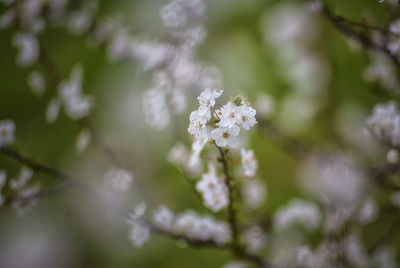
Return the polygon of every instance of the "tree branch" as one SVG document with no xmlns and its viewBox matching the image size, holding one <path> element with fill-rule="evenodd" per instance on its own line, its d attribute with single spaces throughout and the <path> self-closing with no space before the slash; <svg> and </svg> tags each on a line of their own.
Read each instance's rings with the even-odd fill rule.
<svg viewBox="0 0 400 268">
<path fill-rule="evenodd" d="M 223 166 L 223 170 L 225 177 L 225 183 L 228 189 L 229 198 L 228 213 L 228 220 L 231 232 L 232 238 L 232 243 L 233 249 L 235 254 L 239 254 L 243 250 L 239 242 L 239 232 L 237 220 L 236 210 L 234 204 L 234 195 L 235 187 L 233 179 L 230 175 L 229 171 L 227 155 L 223 148 L 219 147 L 214 141 L 215 146 L 217 147 L 220 154 L 220 160 Z"/>
<path fill-rule="evenodd" d="M 63 182 L 62 187 L 70 188 L 76 190 L 85 196 L 90 197 L 98 197 L 97 193 L 91 188 L 81 183 L 76 179 L 65 173 L 47 165 L 39 162 L 27 156 L 16 150 L 6 147 L 0 147 L 0 153 L 17 161 L 18 162 L 31 168 L 36 172 L 46 174 L 59 181 Z M 253 263 L 259 267 L 270 268 L 277 267 L 264 260 L 259 256 L 247 253 L 243 250 L 239 250 L 232 244 L 218 244 L 211 240 L 204 240 L 192 239 L 182 235 L 160 229 L 150 221 L 144 218 L 140 218 L 141 221 L 149 226 L 153 233 L 170 238 L 177 241 L 185 241 L 188 245 L 196 247 L 207 247 L 231 250 L 238 257 Z M 108 206 L 117 210 L 123 217 L 128 218 L 130 214 L 130 211 L 115 204 L 107 203 L 100 199 L 102 201 Z M 44 190 L 40 195 L 48 194 Z"/>
<path fill-rule="evenodd" d="M 344 17 L 338 15 L 331 10 L 328 6 L 324 4 L 320 13 L 325 16 L 337 30 L 347 37 L 359 43 L 363 47 L 368 50 L 379 52 L 386 56 L 393 64 L 396 68 L 397 76 L 398 81 L 400 81 L 400 61 L 398 57 L 394 54 L 389 51 L 385 44 L 381 45 L 376 43 L 369 37 L 361 33 L 356 31 L 349 26 L 352 25 L 359 26 L 363 23 L 356 23 L 344 18 Z M 387 31 L 382 31 L 381 32 L 386 35 Z"/>
</svg>

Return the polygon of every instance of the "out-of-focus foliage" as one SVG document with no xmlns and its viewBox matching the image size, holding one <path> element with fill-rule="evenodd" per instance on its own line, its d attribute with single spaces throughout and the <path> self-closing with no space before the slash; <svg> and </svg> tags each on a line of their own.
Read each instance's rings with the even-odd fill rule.
<svg viewBox="0 0 400 268">
<path fill-rule="evenodd" d="M 400 249 L 400 230 L 394 228 L 400 220 L 400 212 L 385 208 L 393 191 L 380 191 L 369 179 L 369 167 L 386 163 L 387 148 L 366 135 L 366 120 L 376 103 L 385 103 L 390 99 L 398 100 L 398 94 L 388 98 L 387 89 L 378 82 L 369 83 L 371 60 L 366 51 L 344 37 L 324 18 L 304 7 L 304 1 L 222 0 L 208 1 L 204 16 L 205 39 L 195 50 L 195 59 L 206 67 L 215 66 L 219 71 L 212 74 L 221 78 L 224 96 L 244 95 L 258 112 L 266 109 L 267 118 L 283 133 L 300 140 L 315 151 L 312 155 L 296 157 L 296 153 L 287 153 L 262 127 L 262 117 L 255 131 L 247 132 L 249 148 L 253 148 L 258 161 L 257 179 L 263 182 L 253 188 L 266 187 L 267 198 L 261 207 L 253 210 L 240 206 L 239 218 L 246 222 L 267 216 L 266 230 L 275 212 L 282 216 L 278 224 L 282 229 L 292 224 L 283 216 L 291 211 L 287 206 L 300 199 L 296 205 L 312 214 L 304 217 L 304 229 L 316 232 L 306 238 L 299 232 L 287 233 L 280 239 L 267 239 L 268 248 L 260 252 L 277 260 L 284 258 L 282 248 L 288 251 L 305 241 L 312 245 L 322 237 L 321 227 L 313 227 L 314 206 L 353 202 L 365 188 L 381 209 L 379 219 L 367 224 L 362 235 L 365 247 L 369 248 L 381 240 L 398 254 Z M 137 179 L 144 181 L 155 197 L 174 211 L 181 212 L 191 207 L 202 214 L 209 213 L 178 168 L 166 159 L 178 139 L 189 148 L 191 140 L 187 130 L 190 112 L 197 108 L 196 97 L 211 80 L 195 86 L 185 94 L 187 106 L 176 114 L 171 113 L 169 121 L 161 130 L 152 128 L 147 122 L 146 106 L 143 110 L 143 95 L 155 86 L 153 70 L 146 69 L 140 59 L 126 60 L 110 60 L 109 49 L 106 45 L 95 46 L 86 35 L 75 35 L 61 26 L 46 29 L 38 38 L 47 58 L 51 59 L 53 74 L 39 62 L 28 68 L 21 68 L 16 62 L 18 52 L 13 42 L 16 30 L 12 27 L 0 30 L 0 120 L 12 119 L 16 126 L 15 146 L 36 159 L 69 173 L 102 191 L 108 187 L 105 174 L 116 168 L 92 142 L 82 154 L 76 151 L 76 141 L 82 130 L 81 124 L 69 118 L 68 112 L 62 112 L 54 123 L 48 124 L 45 117 L 49 104 L 59 89 L 54 81 L 59 75 L 63 81 L 69 79 L 79 63 L 83 70 L 81 98 L 95 96 L 89 118 L 104 140 L 133 172 L 133 178 L 121 173 L 113 187 L 129 190 L 118 195 L 118 201 L 132 207 L 144 198 L 143 191 L 129 181 Z M 127 221 L 101 202 L 91 200 L 75 192 L 68 191 L 42 198 L 20 218 L 14 210 L 4 206 L 0 211 L 0 267 L 221 267 L 232 259 L 231 252 L 223 250 L 191 247 L 182 242 L 152 235 L 151 241 L 138 250 L 129 242 Z M 163 25 L 160 13 L 166 1 L 153 0 L 139 1 L 116 0 L 112 1 L 100 0 L 95 18 L 117 17 L 139 41 L 155 41 L 171 38 L 171 29 Z M 337 0 L 326 2 L 337 13 L 355 21 L 366 21 L 385 26 L 391 15 L 388 5 L 374 0 L 356 1 Z M 45 90 L 33 92 L 27 83 L 33 69 L 42 73 L 46 82 Z M 18 176 L 20 164 L 0 155 L 0 167 L 10 178 Z M 55 185 L 54 180 L 36 172 L 33 177 L 43 188 Z M 8 9 L 4 3 L 0 3 L 0 17 Z M 321 185 L 312 179 L 327 178 Z M 158 127 L 168 119 L 161 117 Z M 326 216 L 321 221 L 335 222 Z M 181 74 L 186 79 L 190 72 Z M 225 213 L 216 214 L 224 219 Z"/>
</svg>

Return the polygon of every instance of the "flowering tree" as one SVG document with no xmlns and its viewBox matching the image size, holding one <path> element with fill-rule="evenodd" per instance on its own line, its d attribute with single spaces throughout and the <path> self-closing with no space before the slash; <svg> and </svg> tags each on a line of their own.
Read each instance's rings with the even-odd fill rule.
<svg viewBox="0 0 400 268">
<path fill-rule="evenodd" d="M 260 92 L 232 90 L 223 86 L 222 74 L 230 71 L 201 61 L 201 46 L 206 41 L 207 11 L 218 10 L 218 4 L 210 3 L 208 10 L 204 0 L 170 0 L 161 7 L 159 18 L 163 28 L 153 37 L 143 37 L 122 18 L 105 13 L 102 8 L 110 3 L 87 0 L 78 1 L 58 0 L 0 0 L 0 27 L 16 51 L 15 62 L 24 72 L 27 88 L 45 102 L 43 121 L 50 125 L 56 125 L 61 121 L 68 126 L 54 136 L 65 144 L 57 162 L 50 157 L 42 161 L 41 145 L 24 148 L 24 142 L 19 142 L 20 129 L 27 131 L 29 112 L 23 121 L 12 118 L 14 107 L 0 111 L 0 153 L 4 169 L 0 171 L 0 204 L 2 209 L 10 208 L 20 217 L 40 211 L 35 205 L 68 192 L 78 192 L 79 210 L 93 203 L 101 208 L 90 212 L 90 223 L 106 211 L 111 211 L 114 221 L 128 223 L 122 227 L 135 248 L 145 248 L 151 236 L 166 237 L 180 247 L 209 248 L 230 254 L 221 261 L 224 267 L 398 267 L 399 258 L 398 229 L 400 198 L 399 182 L 400 112 L 397 107 L 400 78 L 400 15 L 397 1 L 374 1 L 373 5 L 384 10 L 385 22 L 379 23 L 381 14 L 364 16 L 361 21 L 340 16 L 329 4 L 319 0 L 277 4 L 257 19 L 264 41 L 282 78 L 286 92 Z M 148 89 L 140 93 L 140 102 L 129 103 L 124 100 L 137 98 L 120 97 L 111 109 L 107 109 L 97 91 L 88 94 L 84 77 L 85 64 L 75 62 L 66 69 L 59 57 L 69 58 L 67 46 L 55 52 L 47 39 L 53 34 L 60 38 L 73 36 L 86 45 L 81 55 L 88 55 L 93 51 L 104 51 L 113 67 L 128 64 L 141 71 L 135 79 L 144 80 Z M 333 50 L 323 54 L 324 34 L 326 27 L 345 40 L 350 49 L 364 55 L 367 61 L 364 77 L 372 86 L 373 97 L 361 99 L 371 110 L 368 115 L 353 106 L 347 106 L 332 93 L 336 87 L 352 87 L 334 78 Z M 0 245 L 0 267 L 29 267 L 22 261 L 27 259 L 32 267 L 54 267 L 54 263 L 31 264 L 28 254 L 20 260 L 14 255 L 4 254 Z M 280 190 L 296 188 L 296 193 L 284 198 L 277 197 L 267 177 L 278 177 L 282 174 L 296 176 L 295 180 L 281 182 Z M 112 122 L 122 121 L 112 135 L 101 129 L 101 117 L 113 117 Z M 71 134 L 68 129 L 76 129 L 76 152 L 71 153 L 65 136 Z M 138 139 L 125 134 L 129 129 L 124 118 L 135 125 L 133 133 L 138 135 L 144 128 L 148 131 Z M 167 184 L 167 177 L 176 177 L 188 184 L 185 189 Z M 174 170 L 173 176 L 161 170 L 160 154 Z M 258 139 L 265 139 L 287 155 L 286 159 L 263 144 Z M 326 111 L 334 106 L 338 125 L 334 127 Z M 198 199 L 194 206 L 179 195 L 189 192 Z M 29 135 L 47 142 L 49 132 L 36 134 L 29 128 Z M 235 66 L 235 75 L 247 76 L 246 66 Z M 60 158 L 66 150 L 71 159 L 65 162 L 80 164 L 63 164 Z M 141 103 L 143 116 L 135 116 L 140 111 L 128 109 Z M 131 150 L 131 141 L 144 148 L 142 152 Z M 15 176 L 15 168 L 10 160 L 16 162 L 20 170 Z M 156 176 L 151 179 L 141 179 L 143 174 Z M 123 110 L 116 117 L 110 110 Z M 158 143 L 150 145 L 151 134 Z M 268 160 L 277 158 L 274 168 Z M 316 138 L 311 130 L 323 133 Z M 272 195 L 267 202 L 267 186 Z M 361 74 L 351 78 L 362 81 Z M 173 144 L 164 140 L 169 134 Z M 268 202 L 277 204 L 267 209 Z M 168 142 L 168 153 L 163 149 Z"/>
</svg>

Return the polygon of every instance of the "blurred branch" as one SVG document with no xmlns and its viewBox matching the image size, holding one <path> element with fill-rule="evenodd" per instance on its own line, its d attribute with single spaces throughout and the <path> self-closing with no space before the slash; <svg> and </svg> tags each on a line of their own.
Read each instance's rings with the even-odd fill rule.
<svg viewBox="0 0 400 268">
<path fill-rule="evenodd" d="M 94 142 L 102 152 L 113 164 L 122 169 L 129 170 L 129 169 L 117 155 L 110 146 L 109 146 L 103 141 L 98 133 L 94 127 L 88 119 L 84 119 L 79 121 L 80 125 L 87 128 L 91 134 L 93 138 Z M 147 185 L 142 181 L 135 177 L 133 181 L 137 185 L 140 190 L 151 203 L 155 206 L 159 205 L 160 203 L 156 197 L 149 191 Z"/>
<path fill-rule="evenodd" d="M 96 145 L 98 146 L 103 153 L 113 164 L 122 169 L 129 170 L 127 167 L 120 159 L 110 146 L 109 146 L 103 141 L 93 125 L 87 118 L 77 121 L 83 129 L 83 127 L 87 128 L 90 132 Z M 62 76 L 58 70 L 57 66 L 53 60 L 49 56 L 46 50 L 41 45 L 41 52 L 39 60 L 42 64 L 50 73 L 55 87 L 63 80 Z M 145 183 L 136 178 L 135 177 L 134 182 L 140 190 L 151 203 L 156 206 L 160 203 L 151 193 Z"/>
<path fill-rule="evenodd" d="M 265 135 L 272 139 L 273 143 L 275 144 L 288 154 L 296 158 L 300 158 L 312 152 L 311 148 L 304 144 L 296 138 L 289 136 L 285 134 L 280 130 L 269 120 L 260 120 L 258 125 L 258 129 Z"/>
<path fill-rule="evenodd" d="M 220 159 L 219 159 L 223 166 L 223 170 L 225 177 L 225 183 L 228 189 L 229 198 L 228 213 L 228 220 L 231 232 L 232 238 L 232 245 L 235 255 L 240 254 L 243 250 L 239 243 L 239 232 L 237 220 L 237 215 L 236 210 L 234 204 L 234 192 L 235 190 L 233 178 L 230 176 L 228 164 L 227 153 L 224 149 L 220 147 L 214 142 L 215 146 L 217 147 L 220 154 Z"/>
<path fill-rule="evenodd" d="M 357 42 L 363 47 L 368 50 L 375 51 L 381 53 L 391 60 L 391 61 L 396 68 L 397 77 L 400 82 L 400 62 L 399 58 L 388 49 L 385 42 L 382 44 L 378 44 L 375 42 L 368 36 L 364 34 L 353 29 L 351 26 L 359 26 L 367 27 L 366 23 L 359 22 L 355 22 L 347 19 L 339 15 L 334 12 L 325 4 L 320 3 L 323 5 L 321 10 L 321 14 L 341 33 L 345 36 Z M 380 28 L 372 27 L 371 30 L 378 31 L 387 36 L 388 31 Z"/>
<path fill-rule="evenodd" d="M 20 163 L 33 169 L 34 171 L 48 175 L 59 181 L 65 183 L 58 189 L 60 190 L 64 187 L 77 190 L 85 196 L 90 197 L 97 197 L 96 192 L 91 188 L 81 183 L 76 179 L 65 173 L 47 165 L 39 162 L 27 156 L 16 150 L 6 147 L 0 147 L 0 153 L 15 160 Z M 259 256 L 248 253 L 243 250 L 239 250 L 232 244 L 218 244 L 211 240 L 204 240 L 192 239 L 185 236 L 166 231 L 159 228 L 150 221 L 144 218 L 140 218 L 143 222 L 149 226 L 154 233 L 179 241 L 185 241 L 188 245 L 196 247 L 208 247 L 232 250 L 236 257 L 247 260 L 253 263 L 258 267 L 271 268 L 275 268 L 276 266 L 271 264 L 263 259 Z M 106 205 L 115 209 L 124 217 L 128 218 L 130 214 L 130 211 L 114 204 L 107 202 Z M 39 195 L 46 195 L 52 193 L 52 191 L 44 191 L 39 193 Z M 106 203 L 101 198 L 100 200 Z"/>
<path fill-rule="evenodd" d="M 62 184 L 61 184 L 54 187 L 45 189 L 41 189 L 37 192 L 31 195 L 27 196 L 25 196 L 17 195 L 6 198 L 4 203 L 5 205 L 9 205 L 15 202 L 21 202 L 39 199 L 40 198 L 51 196 L 64 192 L 73 188 L 71 184 L 72 183 L 67 182 Z"/>
<path fill-rule="evenodd" d="M 386 164 L 372 169 L 371 169 L 370 173 L 371 172 L 373 180 L 379 185 L 389 187 L 394 190 L 398 190 L 398 187 L 388 184 L 387 179 L 389 177 L 399 172 L 400 170 L 400 163 L 393 164 L 389 163 Z"/>
</svg>

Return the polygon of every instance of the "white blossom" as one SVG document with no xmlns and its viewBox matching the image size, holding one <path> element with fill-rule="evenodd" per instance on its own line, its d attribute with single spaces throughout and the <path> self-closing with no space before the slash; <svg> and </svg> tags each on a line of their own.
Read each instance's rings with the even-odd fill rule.
<svg viewBox="0 0 400 268">
<path fill-rule="evenodd" d="M 2 146 L 9 145 L 13 143 L 15 139 L 15 124 L 13 121 L 9 120 L 2 120 L 4 121 L 0 121 L 0 147 Z"/>
<path fill-rule="evenodd" d="M 76 35 L 81 35 L 88 31 L 92 23 L 92 19 L 93 14 L 92 13 L 93 11 L 87 7 L 84 7 L 80 10 L 78 10 L 71 13 L 69 15 L 67 23 L 67 27 L 70 32 Z"/>
<path fill-rule="evenodd" d="M 146 242 L 149 240 L 150 236 L 150 228 L 147 226 L 143 224 L 139 223 L 134 223 L 130 224 L 132 225 L 129 237 L 135 247 L 139 248 L 143 246 L 145 242 Z"/>
<path fill-rule="evenodd" d="M 307 230 L 312 231 L 316 229 L 320 224 L 321 218 L 321 214 L 317 206 L 310 202 L 298 199 L 294 199 L 285 206 L 281 208 L 275 213 L 274 218 L 274 224 L 275 228 L 279 231 L 285 230 L 295 224 L 299 224 Z"/>
<path fill-rule="evenodd" d="M 194 212 L 189 210 L 177 216 L 175 221 L 173 225 L 173 231 L 178 234 L 184 235 L 190 238 L 195 239 L 199 239 L 204 241 L 211 240 L 218 244 L 223 244 L 227 242 L 230 238 L 230 234 L 229 227 L 225 223 L 217 221 L 209 217 L 202 217 L 198 215 Z"/>
<path fill-rule="evenodd" d="M 388 163 L 393 164 L 397 163 L 399 160 L 399 154 L 398 150 L 394 149 L 392 149 L 388 151 L 386 157 Z"/>
<path fill-rule="evenodd" d="M 223 179 L 217 176 L 215 167 L 213 164 L 209 164 L 209 168 L 208 172 L 202 175 L 202 179 L 198 181 L 196 185 L 196 189 L 202 194 L 204 205 L 216 212 L 228 206 L 229 203 L 228 190 Z"/>
<path fill-rule="evenodd" d="M 377 217 L 378 213 L 378 207 L 376 203 L 373 198 L 368 198 L 362 206 L 358 214 L 357 221 L 362 224 L 367 224 L 371 222 Z"/>
<path fill-rule="evenodd" d="M 59 114 L 60 108 L 60 103 L 58 99 L 52 99 L 49 103 L 47 107 L 46 114 L 46 122 L 50 124 L 55 122 L 57 119 Z"/>
<path fill-rule="evenodd" d="M 310 157 L 305 167 L 301 182 L 307 191 L 312 194 L 325 204 L 329 206 L 344 207 L 350 207 L 355 205 L 363 195 L 366 185 L 366 181 L 363 177 L 362 170 L 347 156 L 340 154 L 329 154 L 327 155 L 317 155 Z"/>
<path fill-rule="evenodd" d="M 93 102 L 91 97 L 86 96 L 82 95 L 82 85 L 83 71 L 81 65 L 75 65 L 72 71 L 70 79 L 62 82 L 59 86 L 60 96 L 65 109 L 66 114 L 72 119 L 75 120 L 80 119 L 87 116 L 93 107 Z"/>
<path fill-rule="evenodd" d="M 146 122 L 155 129 L 159 130 L 165 128 L 171 120 L 166 100 L 165 91 L 160 88 L 154 88 L 144 93 L 143 98 L 143 110 L 144 108 Z"/>
<path fill-rule="evenodd" d="M 400 146 L 400 115 L 396 105 L 394 102 L 390 102 L 386 104 L 378 104 L 374 107 L 372 115 L 367 119 L 367 125 L 369 129 L 373 134 L 376 138 L 383 142 L 387 143 L 394 146 Z"/>
<path fill-rule="evenodd" d="M 160 206 L 154 214 L 153 217 L 154 224 L 158 226 L 160 228 L 164 230 L 170 230 L 174 219 L 174 215 L 172 211 L 168 208 L 167 207 L 162 205 L 163 206 Z"/>
<path fill-rule="evenodd" d="M 390 24 L 389 30 L 393 33 L 396 34 L 400 34 L 400 20 L 397 20 L 393 22 Z"/>
<path fill-rule="evenodd" d="M 133 177 L 131 173 L 124 169 L 115 169 L 109 171 L 105 174 L 105 178 L 107 186 L 109 186 L 114 190 L 119 192 L 123 192 L 128 190 L 133 180 Z"/>
<path fill-rule="evenodd" d="M 245 129 L 248 130 L 252 127 L 257 123 L 256 118 L 255 120 L 256 111 L 254 108 L 244 105 L 240 105 L 235 111 L 235 115 L 237 122 L 237 124 L 241 126 Z"/>
<path fill-rule="evenodd" d="M 172 0 L 161 10 L 160 15 L 161 13 L 161 18 L 164 24 L 169 27 L 182 27 L 186 25 L 191 22 L 191 20 L 195 21 L 200 19 L 204 14 L 205 10 L 205 6 L 202 0 Z"/>
<path fill-rule="evenodd" d="M 29 180 L 32 178 L 33 174 L 33 170 L 24 166 L 21 169 L 19 174 L 17 178 L 11 180 L 10 183 L 10 188 L 14 190 L 20 190 L 25 187 Z"/>
<path fill-rule="evenodd" d="M 78 152 L 78 153 L 82 153 L 88 146 L 90 142 L 91 138 L 91 134 L 90 130 L 86 129 L 85 129 L 81 131 L 81 132 L 78 136 L 76 144 L 76 148 Z"/>
<path fill-rule="evenodd" d="M 352 233 L 345 238 L 343 243 L 344 251 L 347 257 L 347 258 L 351 264 L 357 267 L 365 267 L 369 263 L 369 259 L 366 252 L 365 251 L 360 235 L 357 233 Z"/>
<path fill-rule="evenodd" d="M 237 111 L 239 107 L 240 106 L 238 106 L 230 101 L 225 105 L 219 110 L 218 109 L 218 113 L 220 116 L 220 122 L 217 124 L 221 127 L 229 128 L 233 127 L 236 123 L 238 119 L 237 116 L 238 115 Z"/>
<path fill-rule="evenodd" d="M 43 95 L 46 86 L 46 82 L 44 77 L 43 74 L 37 71 L 34 71 L 30 73 L 28 77 L 28 84 L 31 90 L 35 95 L 39 96 Z"/>
<path fill-rule="evenodd" d="M 207 143 L 209 140 L 209 138 L 207 134 L 204 135 L 194 140 L 194 141 L 192 144 L 192 150 L 189 156 L 188 166 L 193 167 L 199 164 L 200 158 L 200 154 L 204 147 Z"/>
<path fill-rule="evenodd" d="M 210 119 L 210 115 L 209 114 L 201 115 L 197 109 L 196 111 L 194 111 L 190 114 L 188 132 L 193 136 L 195 140 L 198 139 L 203 138 L 208 136 L 207 125 L 206 125 L 209 119 Z"/>
<path fill-rule="evenodd" d="M 241 152 L 241 158 L 242 166 L 244 173 L 245 176 L 249 177 L 253 177 L 256 175 L 258 164 L 258 162 L 256 158 L 253 150 L 246 150 L 242 148 L 240 152 Z"/>
<path fill-rule="evenodd" d="M 237 137 L 239 135 L 240 129 L 238 126 L 234 125 L 232 127 L 228 128 L 224 127 L 220 127 L 216 129 L 213 130 L 210 135 L 212 139 L 214 139 L 218 147 L 227 147 L 234 148 L 238 147 L 239 143 Z"/>
<path fill-rule="evenodd" d="M 26 67 L 30 66 L 36 62 L 39 56 L 39 43 L 37 39 L 34 35 L 27 33 L 16 33 L 13 37 L 13 45 L 17 48 L 19 52 L 16 60 L 18 65 L 22 67 Z"/>
<path fill-rule="evenodd" d="M 200 96 L 198 98 L 199 103 L 198 114 L 201 116 L 208 114 L 211 108 L 214 107 L 216 98 L 220 97 L 223 91 L 222 90 L 218 90 L 207 88 L 200 94 Z"/>
</svg>

